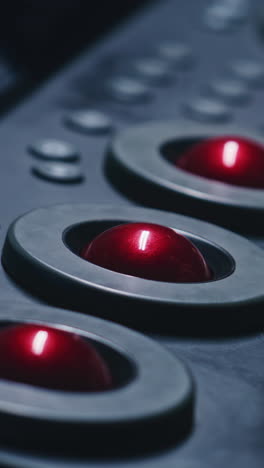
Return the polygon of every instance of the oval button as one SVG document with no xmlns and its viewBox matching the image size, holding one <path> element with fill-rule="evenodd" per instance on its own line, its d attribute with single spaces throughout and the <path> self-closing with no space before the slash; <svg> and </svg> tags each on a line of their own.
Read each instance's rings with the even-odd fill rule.
<svg viewBox="0 0 264 468">
<path fill-rule="evenodd" d="M 193 53 L 190 47 L 186 44 L 175 42 L 165 42 L 160 44 L 158 48 L 159 53 L 164 59 L 168 60 L 179 69 L 186 69 L 190 67 L 193 63 L 194 59 Z"/>
<path fill-rule="evenodd" d="M 185 105 L 185 111 L 188 116 L 196 120 L 204 121 L 208 122 L 212 121 L 216 122 L 222 122 L 230 119 L 231 115 L 228 108 L 224 104 L 212 99 L 205 98 L 197 98 L 192 101 L 187 102 Z"/>
<path fill-rule="evenodd" d="M 252 85 L 264 85 L 264 65 L 260 62 L 254 60 L 250 60 L 244 59 L 246 60 L 239 60 L 233 63 L 231 67 L 232 72 L 237 76 Z"/>
<path fill-rule="evenodd" d="M 112 124 L 109 117 L 105 114 L 99 111 L 87 109 L 88 110 L 80 110 L 73 112 L 66 117 L 65 120 L 66 125 L 73 129 L 83 133 L 89 133 L 93 134 L 102 133 L 106 133 L 112 128 Z"/>
<path fill-rule="evenodd" d="M 226 78 L 228 79 L 221 79 L 213 81 L 208 84 L 208 91 L 212 94 L 223 99 L 225 101 L 229 103 L 236 104 L 244 104 L 250 100 L 250 93 L 247 85 L 244 83 L 236 79 L 232 79 Z"/>
<path fill-rule="evenodd" d="M 124 77 L 117 77 L 108 83 L 108 88 L 111 95 L 114 99 L 125 102 L 138 102 L 143 101 L 151 97 L 151 92 L 149 88 L 143 83 L 139 81 L 132 78 Z"/>
<path fill-rule="evenodd" d="M 33 144 L 29 146 L 29 152 L 39 159 L 49 160 L 56 161 L 70 161 L 78 159 L 78 153 L 75 147 L 68 143 L 60 140 L 52 139 L 44 139 L 39 141 L 38 141 Z"/>
<path fill-rule="evenodd" d="M 32 167 L 32 171 L 35 175 L 39 177 L 53 182 L 64 183 L 75 183 L 80 182 L 84 177 L 78 165 L 67 163 L 56 163 L 44 162 L 35 165 Z"/>
<path fill-rule="evenodd" d="M 138 75 L 143 79 L 150 83 L 157 84 L 161 83 L 167 80 L 171 75 L 168 63 L 162 60 L 154 58 L 145 58 L 135 62 L 134 67 Z"/>
</svg>

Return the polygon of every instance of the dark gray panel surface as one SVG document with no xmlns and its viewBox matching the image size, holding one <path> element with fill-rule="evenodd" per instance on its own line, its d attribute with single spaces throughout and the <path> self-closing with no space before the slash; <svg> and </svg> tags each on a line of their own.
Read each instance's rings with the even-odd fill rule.
<svg viewBox="0 0 264 468">
<path fill-rule="evenodd" d="M 54 204 L 87 202 L 129 206 L 134 204 L 125 198 L 109 183 L 103 172 L 105 153 L 112 135 L 86 135 L 69 128 L 64 124 L 66 115 L 74 109 L 89 108 L 102 111 L 110 118 L 114 131 L 143 121 L 182 118 L 185 102 L 199 97 L 209 80 L 232 76 L 231 65 L 241 58 L 263 61 L 263 45 L 256 34 L 255 11 L 260 2 L 249 2 L 251 10 L 246 20 L 229 31 L 214 32 L 204 26 L 203 15 L 208 2 L 204 0 L 190 0 L 186 3 L 179 0 L 162 0 L 153 4 L 85 53 L 18 108 L 10 113 L 0 125 L 1 160 L 0 187 L 1 208 L 0 213 L 0 239 L 2 247 L 9 224 L 17 217 L 32 209 Z M 44 453 L 24 453 L 4 447 L 0 450 L 0 462 L 8 466 L 43 467 L 140 468 L 221 468 L 225 466 L 236 468 L 262 468 L 264 456 L 263 434 L 264 430 L 263 365 L 264 348 L 262 329 L 249 336 L 237 336 L 231 339 L 226 331 L 226 337 L 195 339 L 188 337 L 154 335 L 156 339 L 178 356 L 183 358 L 193 373 L 197 387 L 197 410 L 193 432 L 185 441 L 166 450 L 157 452 L 153 446 L 153 452 L 142 456 L 119 459 L 90 459 L 54 457 Z M 108 93 L 107 83 L 118 76 L 131 76 L 134 61 L 144 56 L 157 56 L 160 44 L 168 40 L 189 44 L 194 56 L 193 68 L 182 72 L 172 65 L 172 78 L 166 86 L 150 86 L 150 98 L 141 102 L 121 103 Z M 76 147 L 81 157 L 80 163 L 85 177 L 82 182 L 73 185 L 61 184 L 40 179 L 34 176 L 31 171 L 34 161 L 27 149 L 30 144 L 42 138 L 53 138 L 68 142 Z M 230 123 L 258 130 L 264 129 L 263 105 L 264 95 L 261 87 L 250 86 L 252 100 L 243 107 L 230 108 L 231 118 Z M 0 275 L 1 293 L 2 298 L 19 300 L 32 305 L 37 300 L 12 282 L 1 267 Z M 253 239 L 263 246 L 263 240 L 256 235 Z M 186 127 L 194 122 L 185 117 Z"/>
</svg>

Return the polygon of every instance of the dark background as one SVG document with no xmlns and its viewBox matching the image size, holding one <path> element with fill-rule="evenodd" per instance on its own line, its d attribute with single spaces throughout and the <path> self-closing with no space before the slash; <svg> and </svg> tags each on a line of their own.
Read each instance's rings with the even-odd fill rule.
<svg viewBox="0 0 264 468">
<path fill-rule="evenodd" d="M 113 1 L 65 0 L 9 0 L 2 8 L 0 19 L 0 38 L 3 48 L 14 64 L 28 70 L 36 76 L 46 74 L 56 66 L 64 61 L 79 48 L 96 38 L 123 17 L 129 14 L 132 10 L 145 3 L 143 0 L 123 1 L 117 0 Z"/>
<path fill-rule="evenodd" d="M 98 39 L 98 37 L 112 28 L 119 22 L 124 19 L 136 9 L 144 4 L 147 0 L 123 0 L 105 1 L 99 0 L 95 1 L 83 0 L 10 0 L 1 3 L 0 18 L 0 114 L 14 104 L 17 104 L 17 100 L 35 87 L 52 72 L 54 72 L 61 66 L 90 43 Z"/>
</svg>

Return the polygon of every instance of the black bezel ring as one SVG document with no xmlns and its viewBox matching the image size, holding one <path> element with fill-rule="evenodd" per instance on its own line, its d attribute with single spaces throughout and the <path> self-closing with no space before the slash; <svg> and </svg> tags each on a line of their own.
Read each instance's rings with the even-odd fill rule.
<svg viewBox="0 0 264 468">
<path fill-rule="evenodd" d="M 75 205 L 58 205 L 36 210 L 21 217 L 12 224 L 7 234 L 2 257 L 5 268 L 17 281 L 52 304 L 101 316 L 137 327 L 150 329 L 157 324 L 160 331 L 164 327 L 170 330 L 174 324 L 179 333 L 186 323 L 189 330 L 216 328 L 225 323 L 226 330 L 238 330 L 245 320 L 247 331 L 251 322 L 259 321 L 259 313 L 264 301 L 263 273 L 264 265 L 264 252 L 245 238 L 217 226 L 184 216 L 160 211 L 120 206 L 114 207 L 101 205 L 77 204 Z M 83 259 L 71 251 L 65 243 L 65 234 L 74 226 L 83 226 L 86 222 L 88 233 L 94 224 L 102 222 L 116 224 L 127 222 L 150 222 L 164 225 L 188 233 L 213 243 L 232 257 L 235 267 L 229 275 L 215 281 L 200 283 L 169 283 L 138 278 L 104 269 Z"/>
<path fill-rule="evenodd" d="M 264 136 L 249 129 L 224 124 L 208 125 L 181 120 L 174 121 L 153 122 L 127 129 L 118 134 L 112 141 L 106 164 L 106 172 L 117 187 L 139 202 L 156 208 L 160 208 L 197 216 L 204 219 L 216 221 L 228 226 L 251 231 L 256 228 L 260 229 L 259 217 L 264 215 L 264 190 L 239 187 L 230 185 L 222 182 L 210 180 L 187 172 L 170 163 L 162 153 L 162 149 L 166 143 L 188 141 L 192 142 L 220 135 L 234 135 L 246 137 L 264 145 Z"/>
<path fill-rule="evenodd" d="M 145 431 L 158 440 L 165 438 L 159 433 L 166 431 L 167 424 L 173 424 L 176 434 L 182 436 L 191 426 L 193 415 L 193 383 L 188 371 L 179 360 L 154 341 L 138 333 L 104 320 L 81 314 L 49 308 L 34 304 L 10 302 L 0 302 L 0 326 L 16 323 L 35 323 L 58 327 L 77 334 L 124 354 L 136 367 L 135 376 L 128 384 L 120 388 L 97 393 L 86 393 L 52 390 L 21 383 L 0 380 L 0 409 L 2 432 L 2 443 L 6 441 L 19 446 L 35 449 L 39 446 L 41 450 L 53 447 L 71 452 L 75 446 L 81 451 L 93 452 L 96 448 L 106 453 L 110 450 L 119 452 L 124 447 L 136 449 L 139 444 L 144 446 L 144 437 Z"/>
</svg>

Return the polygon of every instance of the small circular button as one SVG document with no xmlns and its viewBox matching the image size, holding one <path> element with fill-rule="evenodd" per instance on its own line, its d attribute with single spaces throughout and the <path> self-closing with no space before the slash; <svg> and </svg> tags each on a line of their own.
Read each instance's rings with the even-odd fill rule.
<svg viewBox="0 0 264 468">
<path fill-rule="evenodd" d="M 86 260 L 107 269 L 121 273 L 152 280 L 170 282 L 201 282 L 211 280 L 211 274 L 206 262 L 199 250 L 195 247 L 189 239 L 177 233 L 172 229 L 159 225 L 148 223 L 132 223 L 120 225 L 103 232 L 82 249 L 81 256 Z"/>
<path fill-rule="evenodd" d="M 217 32 L 222 32 L 227 31 L 238 25 L 242 22 L 247 18 L 248 12 L 249 7 L 248 0 L 217 0 L 210 5 L 205 11 L 204 16 L 204 22 L 207 27 L 211 30 Z"/>
<path fill-rule="evenodd" d="M 262 189 L 264 188 L 264 147 L 257 143 L 245 138 L 234 136 L 224 136 L 210 139 L 194 145 L 174 162 L 180 168 L 200 176 L 234 185 Z"/>
<path fill-rule="evenodd" d="M 231 104 L 244 104 L 250 100 L 250 94 L 247 85 L 239 80 L 225 78 L 227 79 L 222 79 L 216 80 L 208 84 L 208 88 L 209 92 L 221 98 L 225 101 Z"/>
<path fill-rule="evenodd" d="M 84 177 L 78 165 L 67 163 L 56 163 L 45 162 L 34 165 L 32 168 L 32 173 L 39 177 L 53 182 L 68 183 L 73 183 L 80 182 Z"/>
<path fill-rule="evenodd" d="M 37 142 L 29 146 L 29 151 L 35 156 L 40 159 L 56 161 L 70 161 L 78 159 L 78 153 L 76 149 L 70 144 L 63 141 L 52 139 L 44 139 Z"/>
<path fill-rule="evenodd" d="M 9 380 L 52 389 L 72 391 L 103 391 L 112 387 L 112 378 L 107 365 L 102 358 L 91 344 L 76 334 L 69 333 L 58 329 L 38 325 L 22 324 L 1 329 L 0 334 L 0 378 Z"/>
<path fill-rule="evenodd" d="M 108 83 L 108 88 L 112 96 L 117 100 L 128 102 L 139 102 L 143 100 L 147 99 L 151 97 L 151 92 L 149 88 L 143 83 L 135 79 L 127 77 L 116 77 Z"/>
<path fill-rule="evenodd" d="M 158 46 L 158 51 L 161 57 L 169 61 L 174 64 L 177 68 L 184 69 L 189 68 L 193 63 L 194 59 L 192 49 L 186 44 L 175 42 L 164 42 Z"/>
<path fill-rule="evenodd" d="M 108 116 L 103 113 L 99 111 L 94 110 L 90 110 L 80 110 L 73 112 L 66 117 L 65 120 L 66 125 L 82 133 L 95 134 L 107 133 L 112 127 L 111 121 Z"/>
<path fill-rule="evenodd" d="M 264 65 L 260 62 L 252 60 L 248 60 L 244 59 L 246 60 L 239 60 L 233 63 L 231 67 L 232 72 L 237 76 L 242 79 L 243 79 L 250 84 L 257 84 L 259 85 L 264 84 Z"/>
<path fill-rule="evenodd" d="M 145 58 L 135 62 L 134 67 L 137 72 L 139 76 L 148 82 L 155 84 L 161 83 L 166 80 L 171 76 L 169 67 L 167 62 L 154 58 Z"/>
<path fill-rule="evenodd" d="M 229 110 L 226 105 L 222 103 L 212 99 L 200 97 L 188 102 L 185 105 L 185 111 L 188 116 L 196 120 L 208 122 L 212 121 L 217 122 L 222 122 L 230 119 L 231 115 Z"/>
</svg>

